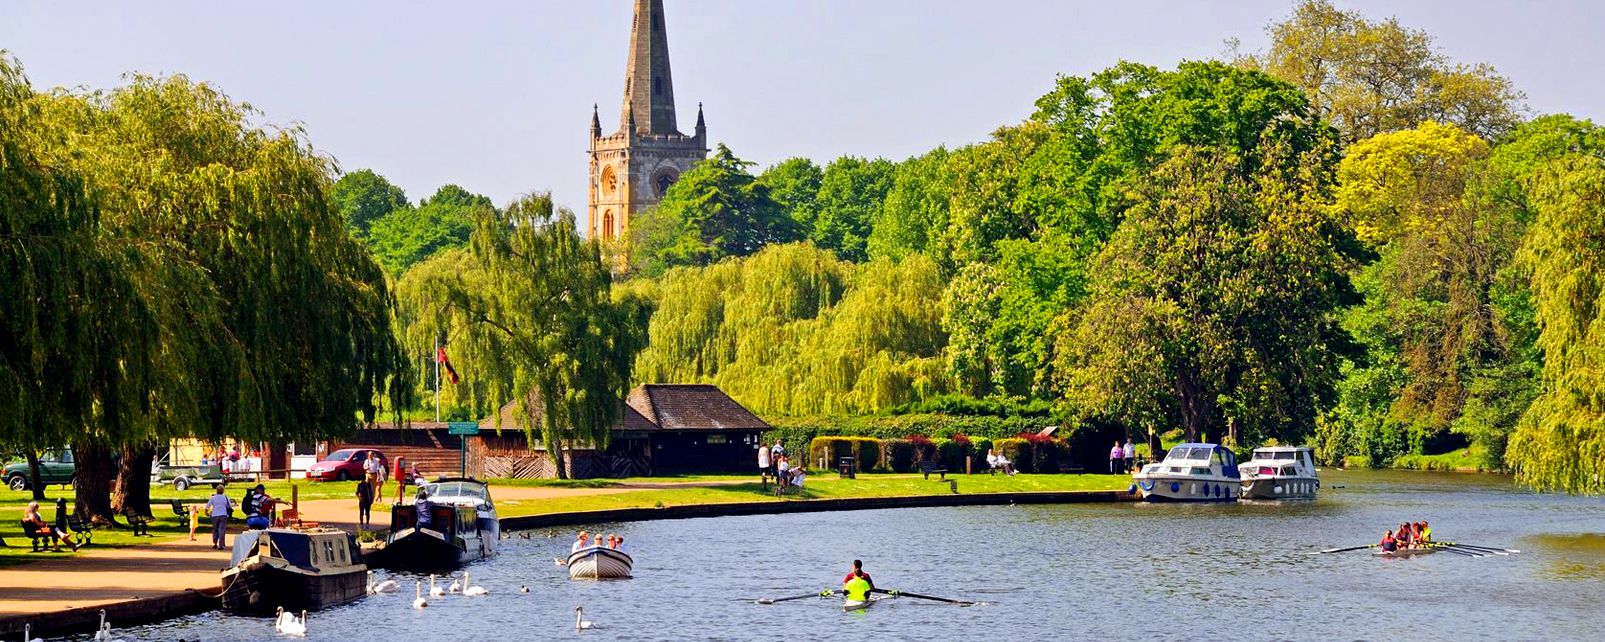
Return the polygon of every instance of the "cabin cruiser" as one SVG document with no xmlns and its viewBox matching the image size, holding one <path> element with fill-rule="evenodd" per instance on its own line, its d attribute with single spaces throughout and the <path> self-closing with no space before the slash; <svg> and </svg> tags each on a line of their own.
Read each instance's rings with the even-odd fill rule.
<svg viewBox="0 0 1605 642">
<path fill-rule="evenodd" d="M 391 528 L 385 546 L 367 556 L 369 565 L 393 570 L 414 571 L 451 570 L 475 560 L 493 555 L 500 536 L 499 518 L 486 484 L 471 478 L 441 478 L 420 487 L 427 500 L 427 517 L 419 520 L 419 504 L 397 504 L 392 507 Z"/>
<path fill-rule="evenodd" d="M 1276 446 L 1256 448 L 1251 459 L 1239 465 L 1241 480 L 1241 497 L 1248 499 L 1314 499 L 1319 485 L 1311 449 L 1301 447 Z"/>
<path fill-rule="evenodd" d="M 236 537 L 230 566 L 222 571 L 222 607 L 225 612 L 266 617 L 282 607 L 286 612 L 313 611 L 330 608 L 356 600 L 365 595 L 368 567 L 362 562 L 359 546 L 351 535 L 338 529 L 314 527 L 310 528 L 272 528 L 261 530 L 247 530 Z"/>
<path fill-rule="evenodd" d="M 1184 443 L 1171 448 L 1162 462 L 1147 464 L 1134 475 L 1133 491 L 1140 490 L 1143 500 L 1151 502 L 1232 502 L 1238 500 L 1240 483 L 1238 468 L 1233 451 L 1216 444 L 1198 443 Z"/>
</svg>

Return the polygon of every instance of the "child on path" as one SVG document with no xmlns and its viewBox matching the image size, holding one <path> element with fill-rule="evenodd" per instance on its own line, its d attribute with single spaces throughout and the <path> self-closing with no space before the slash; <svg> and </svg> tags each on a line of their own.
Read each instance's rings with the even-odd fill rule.
<svg viewBox="0 0 1605 642">
<path fill-rule="evenodd" d="M 203 509 L 203 504 L 188 504 L 189 524 L 189 537 L 190 541 L 196 541 L 196 534 L 200 521 L 200 515 Z"/>
</svg>

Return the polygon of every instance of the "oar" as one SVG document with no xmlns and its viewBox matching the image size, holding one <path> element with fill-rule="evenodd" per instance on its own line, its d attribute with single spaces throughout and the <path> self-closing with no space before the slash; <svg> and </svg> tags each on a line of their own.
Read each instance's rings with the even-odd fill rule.
<svg viewBox="0 0 1605 642">
<path fill-rule="evenodd" d="M 936 601 L 966 606 L 976 604 L 972 601 L 960 600 L 931 596 L 895 590 L 873 589 L 872 592 L 879 593 L 895 597 L 906 597 Z"/>
<path fill-rule="evenodd" d="M 756 600 L 756 603 L 765 605 L 788 601 L 808 598 L 813 597 L 827 597 L 833 595 L 835 591 L 827 589 L 823 591 L 799 595 L 777 598 L 763 598 Z"/>
<path fill-rule="evenodd" d="M 1498 549 L 1485 548 L 1481 547 L 1474 547 L 1450 543 L 1446 543 L 1441 545 L 1443 546 L 1458 549 L 1467 550 L 1486 555 L 1492 555 L 1509 556 L 1510 554 Z"/>
<path fill-rule="evenodd" d="M 1486 555 L 1477 552 L 1459 549 L 1455 547 L 1440 543 L 1436 543 L 1431 545 L 1432 548 L 1443 550 L 1453 553 L 1471 557 L 1482 557 Z"/>
<path fill-rule="evenodd" d="M 1518 550 L 1494 547 L 1490 547 L 1477 545 L 1462 544 L 1455 542 L 1446 542 L 1446 544 L 1463 548 L 1477 549 L 1500 552 L 1508 554 L 1511 553 L 1521 553 L 1522 551 Z"/>
<path fill-rule="evenodd" d="M 1366 545 L 1329 549 L 1318 551 L 1305 552 L 1307 554 L 1326 554 L 1373 548 L 1377 547 L 1379 544 L 1370 544 Z"/>
</svg>

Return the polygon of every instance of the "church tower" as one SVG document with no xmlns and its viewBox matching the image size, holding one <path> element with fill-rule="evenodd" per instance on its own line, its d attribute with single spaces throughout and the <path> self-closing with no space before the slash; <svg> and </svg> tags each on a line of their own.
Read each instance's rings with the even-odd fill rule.
<svg viewBox="0 0 1605 642">
<path fill-rule="evenodd" d="M 590 237 L 608 241 L 623 239 L 632 217 L 657 204 L 670 185 L 707 154 L 706 131 L 700 104 L 693 134 L 688 136 L 678 131 L 662 0 L 636 0 L 618 132 L 604 136 L 595 104 L 591 124 L 588 224 Z"/>
</svg>

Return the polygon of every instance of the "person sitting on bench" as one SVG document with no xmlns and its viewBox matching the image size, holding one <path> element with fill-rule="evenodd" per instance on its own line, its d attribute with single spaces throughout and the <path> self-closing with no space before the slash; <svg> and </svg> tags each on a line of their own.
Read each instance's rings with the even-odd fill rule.
<svg viewBox="0 0 1605 642">
<path fill-rule="evenodd" d="M 30 531 L 30 537 L 40 537 L 40 534 L 46 534 L 67 543 L 75 552 L 81 546 L 72 538 L 71 534 L 62 529 L 55 528 L 46 522 L 39 513 L 39 505 L 37 501 L 30 501 L 21 520 L 25 530 Z M 60 552 L 59 544 L 53 550 Z"/>
</svg>

